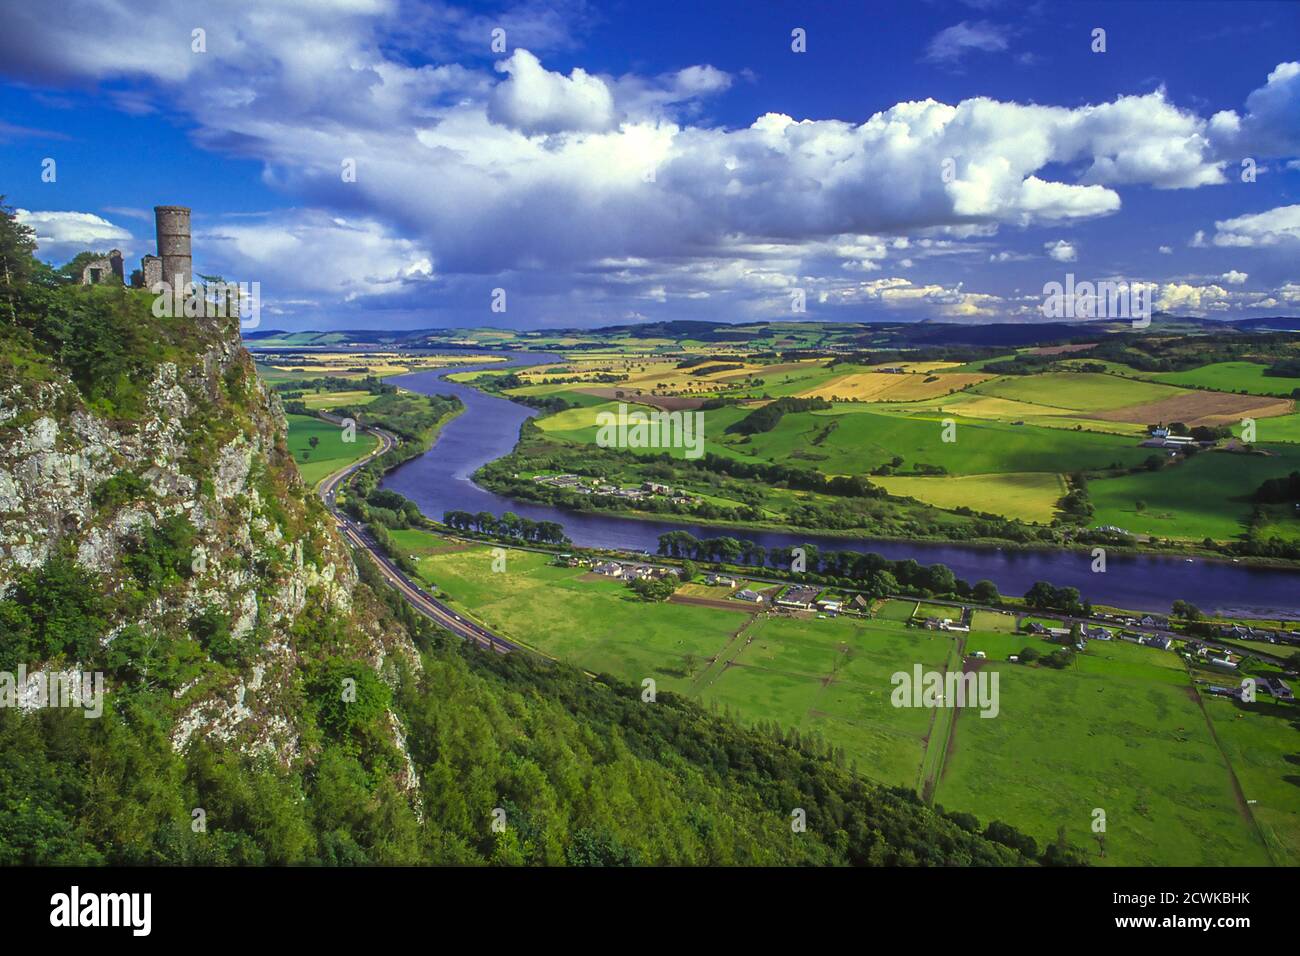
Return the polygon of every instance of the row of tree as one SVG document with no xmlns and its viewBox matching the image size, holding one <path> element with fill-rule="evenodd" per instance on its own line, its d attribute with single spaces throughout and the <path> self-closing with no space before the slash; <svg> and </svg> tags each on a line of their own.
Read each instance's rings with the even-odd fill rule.
<svg viewBox="0 0 1300 956">
<path fill-rule="evenodd" d="M 550 520 L 536 521 L 507 511 L 498 517 L 487 511 L 473 513 L 461 510 L 449 510 L 444 512 L 443 523 L 454 530 L 463 531 L 472 531 L 487 535 L 538 543 L 563 545 L 569 541 L 561 524 Z"/>
</svg>

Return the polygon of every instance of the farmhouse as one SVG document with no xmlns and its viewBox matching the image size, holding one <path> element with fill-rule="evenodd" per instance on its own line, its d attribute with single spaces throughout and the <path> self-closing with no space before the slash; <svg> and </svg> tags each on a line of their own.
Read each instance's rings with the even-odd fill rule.
<svg viewBox="0 0 1300 956">
<path fill-rule="evenodd" d="M 738 591 L 734 594 L 735 599 L 753 603 L 760 603 L 764 600 L 763 595 L 751 589 L 746 588 Z"/>
<path fill-rule="evenodd" d="M 1207 660 L 1210 666 L 1228 670 L 1236 670 L 1240 661 L 1240 658 L 1222 651 L 1212 650 L 1207 655 Z"/>
<path fill-rule="evenodd" d="M 819 591 L 818 587 L 802 585 L 790 585 L 775 601 L 778 606 L 795 609 L 811 609 Z"/>
<path fill-rule="evenodd" d="M 1259 676 L 1256 680 L 1259 687 L 1279 701 L 1290 701 L 1295 699 L 1289 686 L 1280 678 L 1264 676 Z"/>
<path fill-rule="evenodd" d="M 1168 650 L 1172 642 L 1170 638 L 1166 636 L 1149 636 L 1141 639 L 1141 643 L 1145 645 L 1155 647 L 1164 650 Z"/>
<path fill-rule="evenodd" d="M 926 629 L 954 632 L 968 633 L 970 628 L 959 623 L 955 624 L 951 619 L 940 619 L 931 617 L 926 619 L 923 625 Z"/>
</svg>

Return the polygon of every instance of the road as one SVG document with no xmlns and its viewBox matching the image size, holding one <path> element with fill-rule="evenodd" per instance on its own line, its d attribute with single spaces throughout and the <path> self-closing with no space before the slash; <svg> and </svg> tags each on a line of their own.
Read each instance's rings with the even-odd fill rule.
<svg viewBox="0 0 1300 956">
<path fill-rule="evenodd" d="M 422 586 L 412 580 L 389 559 L 372 535 L 361 525 L 339 510 L 336 500 L 337 491 L 350 476 L 374 459 L 386 453 L 396 446 L 396 438 L 382 429 L 365 428 L 380 441 L 378 447 L 365 457 L 323 479 L 317 486 L 317 492 L 337 522 L 339 530 L 353 546 L 368 553 L 384 577 L 416 611 L 465 640 L 472 641 L 481 647 L 501 653 L 522 649 L 519 645 L 459 615 L 449 607 L 431 596 Z"/>
</svg>

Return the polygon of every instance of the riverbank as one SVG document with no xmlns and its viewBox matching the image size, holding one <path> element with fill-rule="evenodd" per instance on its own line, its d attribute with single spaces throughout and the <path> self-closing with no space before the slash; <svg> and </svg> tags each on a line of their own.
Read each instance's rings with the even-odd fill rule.
<svg viewBox="0 0 1300 956">
<path fill-rule="evenodd" d="M 1004 594 L 1024 594 L 1036 580 L 1076 588 L 1094 602 L 1146 612 L 1166 613 L 1174 597 L 1192 600 L 1207 611 L 1234 617 L 1300 619 L 1300 575 L 1294 569 L 1206 556 L 1197 559 L 1108 546 L 1106 572 L 1096 572 L 1090 549 L 1038 548 L 1013 544 L 882 539 L 790 532 L 786 527 L 711 525 L 689 519 L 574 512 L 496 494 L 472 481 L 479 467 L 513 452 L 524 421 L 536 416 L 537 411 L 446 378 L 447 373 L 473 371 L 474 367 L 459 367 L 390 378 L 391 383 L 424 394 L 453 394 L 464 403 L 466 411 L 444 429 L 434 449 L 392 470 L 381 485 L 412 499 L 424 514 L 438 518 L 451 509 L 500 515 L 508 510 L 533 521 L 559 521 L 575 545 L 654 553 L 659 534 L 679 529 L 703 538 L 718 528 L 738 532 L 766 548 L 805 545 L 879 553 L 889 558 L 943 564 L 966 580 L 991 579 Z M 546 354 L 511 355 L 512 364 L 544 364 L 557 358 Z"/>
<path fill-rule="evenodd" d="M 795 531 L 819 538 L 866 543 L 881 542 L 941 545 L 954 543 L 996 551 L 1009 548 L 1017 550 L 1085 554 L 1092 558 L 1094 549 L 1103 548 L 1107 555 L 1146 556 L 1200 560 L 1225 564 L 1300 572 L 1300 562 L 1252 555 L 1226 556 L 1222 552 L 1201 547 L 1173 548 L 1145 547 L 1113 542 L 1086 542 L 1070 546 L 1035 541 L 1019 542 L 1004 538 L 955 538 L 923 535 L 893 536 L 874 534 L 868 529 L 822 529 L 772 521 L 755 521 L 741 522 L 684 515 L 663 514 L 616 508 L 596 508 L 582 510 L 516 495 L 518 499 L 541 505 L 550 505 L 567 514 L 595 513 L 639 521 L 662 521 L 680 518 L 698 526 L 743 532 L 752 529 L 780 532 Z M 499 494 L 504 492 L 489 479 L 481 480 L 477 472 L 475 478 L 482 486 Z"/>
</svg>

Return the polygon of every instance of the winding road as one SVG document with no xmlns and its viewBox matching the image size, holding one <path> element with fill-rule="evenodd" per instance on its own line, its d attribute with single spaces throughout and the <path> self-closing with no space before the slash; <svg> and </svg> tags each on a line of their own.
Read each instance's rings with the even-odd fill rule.
<svg viewBox="0 0 1300 956">
<path fill-rule="evenodd" d="M 338 490 L 347 479 L 371 461 L 396 447 L 397 439 L 386 431 L 376 428 L 363 428 L 379 440 L 377 448 L 361 459 L 321 480 L 316 487 L 318 494 L 335 519 L 340 532 L 350 544 L 368 554 L 386 579 L 416 611 L 465 640 L 473 641 L 481 647 L 501 653 L 520 650 L 520 646 L 463 617 L 430 595 L 393 563 L 370 533 L 338 508 L 336 499 Z M 333 416 L 321 415 L 323 419 L 335 424 L 341 423 Z"/>
</svg>

